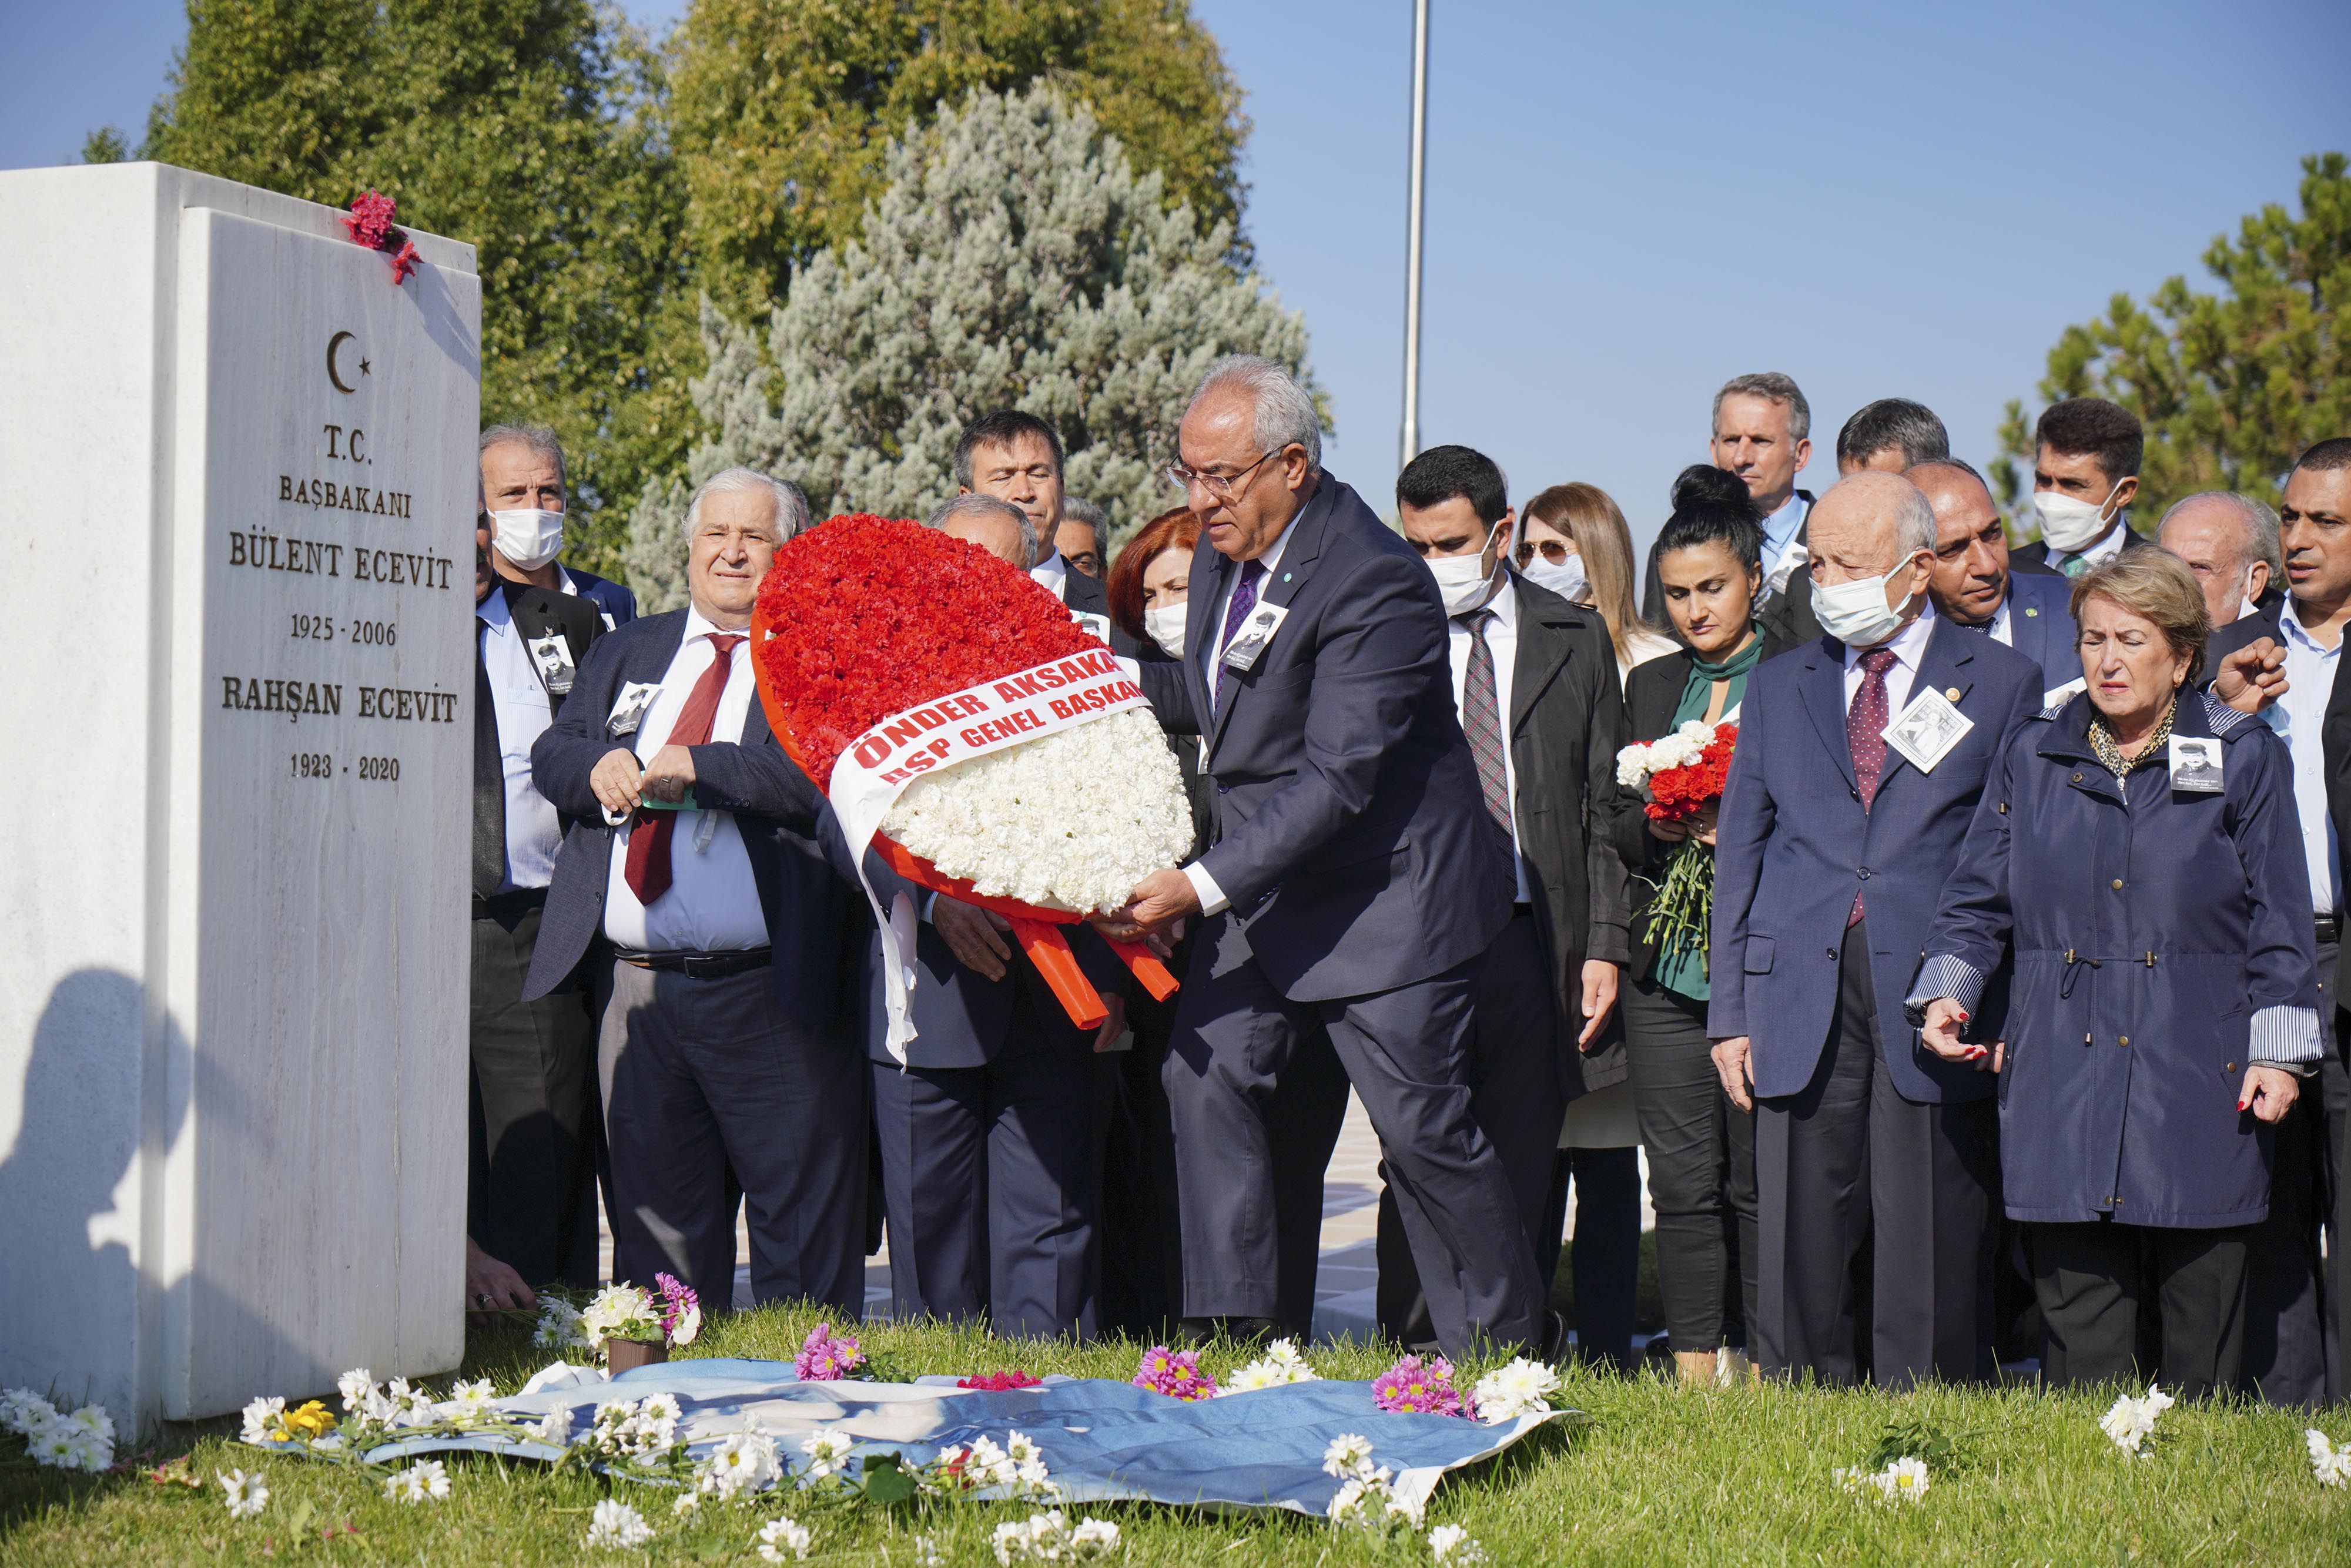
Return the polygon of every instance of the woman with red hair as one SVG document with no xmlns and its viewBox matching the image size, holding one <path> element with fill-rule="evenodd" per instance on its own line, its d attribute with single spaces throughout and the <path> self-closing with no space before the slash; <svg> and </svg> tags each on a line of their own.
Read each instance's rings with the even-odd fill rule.
<svg viewBox="0 0 2351 1568">
<path fill-rule="evenodd" d="M 1117 554 L 1105 586 L 1113 622 L 1139 643 L 1155 644 L 1170 659 L 1181 658 L 1189 571 L 1201 529 L 1197 516 L 1186 507 L 1177 507 L 1148 521 Z"/>
</svg>

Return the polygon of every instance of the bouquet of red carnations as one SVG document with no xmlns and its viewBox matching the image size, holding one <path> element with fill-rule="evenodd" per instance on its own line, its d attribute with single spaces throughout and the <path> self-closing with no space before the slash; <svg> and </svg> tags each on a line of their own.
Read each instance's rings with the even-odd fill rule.
<svg viewBox="0 0 2351 1568">
<path fill-rule="evenodd" d="M 1656 821 L 1689 821 L 1722 795 L 1736 741 L 1738 726 L 1689 720 L 1650 743 L 1629 745 L 1617 754 L 1618 784 L 1645 793 L 1646 817 Z M 1714 857 L 1694 834 L 1678 842 L 1668 857 L 1667 872 L 1651 903 L 1644 940 L 1662 952 L 1697 950 L 1703 956 L 1708 946 L 1714 885 Z"/>
<path fill-rule="evenodd" d="M 890 867 L 918 884 L 1003 915 L 1075 1020 L 1089 1027 L 1106 1016 L 1099 997 L 1079 970 L 1057 928 L 1095 910 L 1119 907 L 1144 873 L 1181 862 L 1191 847 L 1192 824 L 1176 760 L 1133 675 L 1050 591 L 986 551 L 915 523 L 861 515 L 834 518 L 783 545 L 761 587 L 752 627 L 759 690 L 778 740 L 831 801 L 854 855 L 870 844 Z M 873 901 L 898 978 L 912 939 L 912 917 Z M 1122 955 L 1155 995 L 1172 992 L 1175 980 L 1143 947 L 1123 946 Z M 893 1046 L 912 1038 L 901 985 L 890 985 Z"/>
</svg>

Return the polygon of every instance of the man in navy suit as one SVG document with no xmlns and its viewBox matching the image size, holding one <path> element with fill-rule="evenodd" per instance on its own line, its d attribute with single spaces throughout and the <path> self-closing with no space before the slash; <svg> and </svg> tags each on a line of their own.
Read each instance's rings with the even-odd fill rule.
<svg viewBox="0 0 2351 1568">
<path fill-rule="evenodd" d="M 1205 530 L 1189 577 L 1186 659 L 1142 666 L 1141 682 L 1171 732 L 1202 735 L 1203 768 L 1215 784 L 1216 843 L 1189 866 L 1152 872 L 1109 925 L 1114 936 L 1204 919 L 1180 1002 L 1165 1075 L 1175 1125 L 1182 1211 L 1186 1314 L 1262 1333 L 1280 1303 L 1282 1253 L 1311 1222 L 1284 1228 L 1299 1182 L 1318 1182 L 1330 1148 L 1285 1150 L 1272 1105 L 1290 1070 L 1319 1046 L 1335 1051 L 1374 1124 L 1440 1345 L 1458 1354 L 1478 1340 L 1550 1352 L 1557 1340 L 1505 1168 L 1474 1118 L 1468 1078 L 1472 999 L 1486 951 L 1511 920 L 1514 881 L 1510 837 L 1486 807 L 1477 767 L 1455 712 L 1446 619 L 1435 579 L 1351 489 L 1320 469 L 1320 430 L 1310 395 L 1273 361 L 1235 355 L 1209 369 L 1180 423 L 1176 470 Z M 1332 1082 L 1301 1113 L 1335 1135 L 1344 1084 Z"/>
<path fill-rule="evenodd" d="M 1954 623 L 1979 632 L 2027 655 L 2042 669 L 2045 701 L 2055 701 L 2054 689 L 2083 679 L 2067 580 L 2052 572 L 2014 570 L 2003 524 L 1981 475 L 1962 460 L 1946 457 L 1917 464 L 1905 475 L 1926 497 L 1934 512 L 1938 530 L 1929 591 L 1936 612 Z"/>
<path fill-rule="evenodd" d="M 483 431 L 479 444 L 481 477 L 494 527 L 493 565 L 503 579 L 585 599 L 595 606 L 607 631 L 636 619 L 636 601 L 630 589 L 587 571 L 558 563 L 568 506 L 565 460 L 559 440 L 550 429 L 499 423 Z M 799 530 L 787 528 L 785 537 Z"/>
<path fill-rule="evenodd" d="M 2041 707 L 2042 673 L 2027 657 L 1938 615 L 1929 598 L 1937 521 L 1923 494 L 1901 476 L 1863 472 L 1832 487 L 1807 520 L 1821 639 L 1761 664 L 1750 678 L 1718 831 L 1709 1023 L 1718 1070 L 1734 1103 L 1756 1108 L 1761 1242 L 1756 1342 L 1765 1371 L 1893 1387 L 1978 1376 L 1990 1325 L 1978 1322 L 1994 1178 L 1996 1122 L 1990 1073 L 1944 1061 L 1921 1048 L 1902 1007 L 1947 869 L 1956 862 L 1991 763 L 2010 732 Z"/>
<path fill-rule="evenodd" d="M 860 1019 L 869 916 L 841 831 L 824 798 L 776 743 L 756 694 L 748 632 L 756 594 L 784 529 L 788 497 L 771 478 L 737 468 L 705 482 L 688 507 L 690 607 L 632 622 L 590 649 L 560 715 L 532 748 L 533 779 L 555 808 L 573 819 L 557 860 L 525 996 L 546 995 L 585 963 L 601 1013 L 597 1053 L 611 1157 L 615 1277 L 648 1285 L 657 1270 L 678 1275 L 722 1311 L 733 1296 L 735 1178 L 747 1205 L 756 1300 L 811 1300 L 861 1312 L 869 1142 Z"/>
</svg>

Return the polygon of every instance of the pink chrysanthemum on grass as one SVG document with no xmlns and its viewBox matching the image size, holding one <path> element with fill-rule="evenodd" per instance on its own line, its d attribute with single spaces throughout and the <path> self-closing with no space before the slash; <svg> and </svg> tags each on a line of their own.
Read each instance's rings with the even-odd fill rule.
<svg viewBox="0 0 2351 1568">
<path fill-rule="evenodd" d="M 829 1322 L 821 1322 L 811 1332 L 795 1359 L 796 1374 L 801 1381 L 831 1381 L 842 1379 L 864 1364 L 866 1359 L 856 1339 L 850 1336 L 831 1337 Z"/>
<path fill-rule="evenodd" d="M 1187 1402 L 1214 1397 L 1217 1391 L 1215 1380 L 1200 1371 L 1194 1354 L 1156 1344 L 1144 1354 L 1133 1384 Z"/>
<path fill-rule="evenodd" d="M 1453 1367 L 1441 1354 L 1426 1362 L 1417 1354 L 1406 1354 L 1373 1383 L 1376 1407 L 1389 1412 L 1411 1412 L 1474 1418 L 1474 1404 L 1452 1385 Z"/>
</svg>

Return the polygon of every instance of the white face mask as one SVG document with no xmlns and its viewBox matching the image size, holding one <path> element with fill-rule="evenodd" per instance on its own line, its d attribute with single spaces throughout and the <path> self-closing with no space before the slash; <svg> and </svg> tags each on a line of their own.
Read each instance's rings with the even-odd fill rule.
<svg viewBox="0 0 2351 1568">
<path fill-rule="evenodd" d="M 1474 556 L 1423 557 L 1424 564 L 1437 582 L 1447 618 L 1462 615 L 1482 605 L 1492 597 L 1494 578 L 1485 548 Z M 1486 547 L 1492 546 L 1493 535 L 1490 530 Z"/>
<path fill-rule="evenodd" d="M 1570 554 L 1564 561 L 1555 565 L 1539 552 L 1531 557 L 1521 571 L 1528 580 L 1556 594 L 1573 603 L 1581 603 L 1590 589 L 1580 554 Z"/>
<path fill-rule="evenodd" d="M 1902 608 L 1889 605 L 1886 591 L 1896 577 L 1909 574 L 1917 560 L 1912 556 L 1884 575 L 1825 586 L 1816 577 L 1812 585 L 1812 605 L 1814 616 L 1826 633 L 1850 647 L 1872 647 L 1886 640 L 1900 627 L 1903 618 Z"/>
<path fill-rule="evenodd" d="M 2111 520 L 2105 501 L 2096 505 L 2051 490 L 2035 493 L 2032 499 L 2044 541 L 2051 550 L 2070 555 L 2085 549 L 2105 533 Z M 2110 502 L 2119 486 L 2119 480 L 2105 499 Z"/>
<path fill-rule="evenodd" d="M 1180 659 L 1184 656 L 1187 603 L 1178 602 L 1171 605 L 1157 605 L 1145 608 L 1144 617 L 1146 632 L 1158 646 L 1172 658 Z"/>
<path fill-rule="evenodd" d="M 533 508 L 491 511 L 495 549 L 511 563 L 525 570 L 534 570 L 552 561 L 562 547 L 564 513 Z"/>
</svg>

